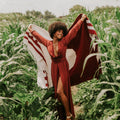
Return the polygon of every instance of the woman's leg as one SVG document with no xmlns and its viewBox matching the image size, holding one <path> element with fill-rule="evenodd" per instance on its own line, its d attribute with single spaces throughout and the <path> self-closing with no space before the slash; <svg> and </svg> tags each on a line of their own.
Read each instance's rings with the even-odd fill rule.
<svg viewBox="0 0 120 120">
<path fill-rule="evenodd" d="M 59 77 L 57 89 L 57 93 L 60 98 L 61 101 L 64 107 L 66 112 L 66 116 L 69 116 L 70 114 L 69 102 L 68 99 L 64 93 L 63 85 L 62 82 L 61 77 Z"/>
</svg>

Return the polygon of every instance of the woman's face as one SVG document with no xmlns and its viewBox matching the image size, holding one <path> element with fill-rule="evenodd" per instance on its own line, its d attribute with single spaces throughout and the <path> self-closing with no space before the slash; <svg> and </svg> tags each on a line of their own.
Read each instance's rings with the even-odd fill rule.
<svg viewBox="0 0 120 120">
<path fill-rule="evenodd" d="M 54 35 L 54 37 L 58 39 L 59 40 L 61 40 L 63 37 L 63 30 L 57 30 Z"/>
</svg>

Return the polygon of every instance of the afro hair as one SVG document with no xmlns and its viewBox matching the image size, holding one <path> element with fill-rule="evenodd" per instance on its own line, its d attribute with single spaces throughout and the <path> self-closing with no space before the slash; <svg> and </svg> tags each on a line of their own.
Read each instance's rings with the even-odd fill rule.
<svg viewBox="0 0 120 120">
<path fill-rule="evenodd" d="M 49 27 L 48 31 L 52 39 L 54 35 L 57 30 L 63 30 L 63 36 L 66 36 L 68 32 L 66 24 L 59 21 L 52 23 Z"/>
</svg>

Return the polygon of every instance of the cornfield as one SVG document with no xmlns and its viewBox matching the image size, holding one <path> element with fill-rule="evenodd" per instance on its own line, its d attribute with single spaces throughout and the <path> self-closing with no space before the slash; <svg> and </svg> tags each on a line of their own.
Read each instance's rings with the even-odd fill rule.
<svg viewBox="0 0 120 120">
<path fill-rule="evenodd" d="M 55 107 L 59 103 L 51 97 L 54 93 L 53 89 L 45 90 L 42 89 L 37 86 L 37 67 L 35 62 L 26 49 L 23 43 L 23 37 L 29 23 L 32 23 L 47 29 L 50 22 L 56 20 L 60 20 L 66 23 L 70 27 L 74 21 L 77 16 L 82 12 L 76 11 L 62 18 L 51 19 L 47 21 L 43 18 L 39 19 L 35 18 L 36 17 L 25 19 L 21 13 L 19 17 L 15 14 L 16 19 L 14 21 L 10 20 L 7 23 L 4 19 L 4 23 L 5 24 L 1 25 L 0 36 L 0 119 L 3 120 L 57 120 L 56 116 L 57 114 Z M 76 86 L 77 90 L 75 94 L 73 94 L 73 100 L 75 105 L 80 106 L 80 109 L 76 116 L 76 120 L 120 120 L 120 9 L 118 8 L 111 9 L 113 10 L 106 9 L 101 12 L 97 11 L 92 11 L 92 12 L 84 10 L 85 11 L 81 11 L 86 14 L 92 23 L 96 30 L 99 38 L 98 44 L 100 48 L 101 56 L 101 60 L 102 74 L 99 80 L 94 79 L 90 81 L 82 83 Z M 21 15 L 23 19 L 19 20 Z"/>
</svg>

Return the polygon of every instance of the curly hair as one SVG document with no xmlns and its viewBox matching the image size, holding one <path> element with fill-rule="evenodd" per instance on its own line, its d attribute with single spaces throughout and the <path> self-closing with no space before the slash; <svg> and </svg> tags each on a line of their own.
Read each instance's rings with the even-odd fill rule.
<svg viewBox="0 0 120 120">
<path fill-rule="evenodd" d="M 67 36 L 66 35 L 68 32 L 66 24 L 59 21 L 52 23 L 49 27 L 48 31 L 52 39 L 54 35 L 57 30 L 63 30 L 63 36 Z"/>
</svg>

